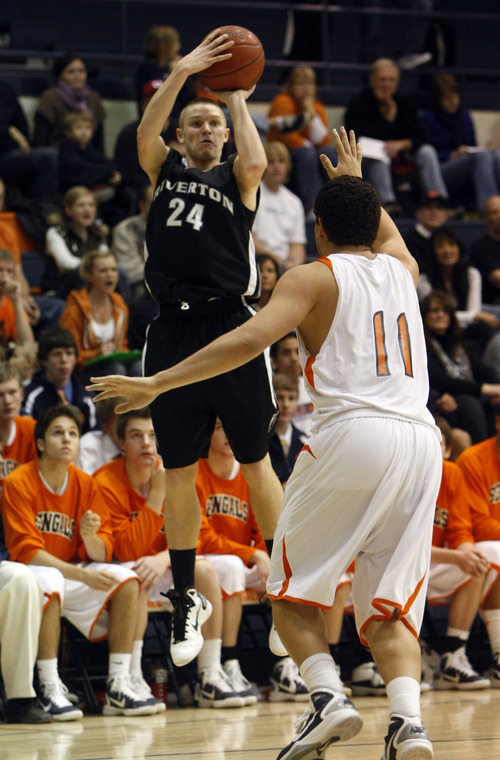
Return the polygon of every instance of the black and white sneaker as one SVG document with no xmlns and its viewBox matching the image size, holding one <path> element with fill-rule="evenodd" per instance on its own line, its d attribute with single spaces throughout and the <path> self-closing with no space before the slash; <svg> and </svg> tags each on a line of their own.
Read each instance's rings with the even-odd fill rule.
<svg viewBox="0 0 500 760">
<path fill-rule="evenodd" d="M 133 689 L 131 678 L 129 674 L 125 675 L 119 675 L 108 678 L 106 685 L 106 693 L 103 707 L 102 714 L 106 716 L 114 716 L 118 715 L 133 716 L 147 715 L 156 713 L 156 707 Z"/>
<path fill-rule="evenodd" d="M 253 689 L 252 685 L 248 679 L 242 674 L 239 661 L 236 658 L 231 660 L 227 660 L 223 665 L 223 669 L 227 680 L 232 690 L 244 699 L 244 704 L 247 705 L 256 704 L 258 700 L 257 694 Z"/>
<path fill-rule="evenodd" d="M 385 684 L 374 661 L 368 661 L 360 664 L 353 670 L 351 680 L 352 694 L 355 696 L 386 696 L 386 690 Z"/>
<path fill-rule="evenodd" d="M 309 693 L 296 664 L 289 656 L 287 656 L 278 661 L 274 666 L 270 679 L 271 687 L 268 699 L 272 702 L 281 702 L 285 701 L 304 702 L 309 700 Z"/>
<path fill-rule="evenodd" d="M 493 666 L 484 675 L 490 680 L 490 684 L 492 688 L 500 688 L 500 652 L 495 652 L 493 659 Z"/>
<path fill-rule="evenodd" d="M 433 756 L 433 749 L 426 730 L 419 717 L 408 717 L 397 714 L 392 714 L 390 718 L 390 722 L 387 734 L 385 738 L 385 745 L 383 754 L 380 760 L 432 760 Z"/>
<path fill-rule="evenodd" d="M 205 597 L 194 588 L 179 592 L 172 588 L 165 596 L 173 603 L 173 614 L 170 652 L 172 660 L 176 666 L 181 667 L 192 661 L 199 653 L 203 644 L 203 637 L 201 631 L 201 626 L 210 616 L 212 612 L 212 605 Z"/>
<path fill-rule="evenodd" d="M 293 741 L 279 753 L 277 760 L 301 760 L 307 756 L 321 758 L 330 744 L 340 741 L 347 741 L 358 733 L 362 726 L 362 719 L 352 703 L 342 693 L 324 689 L 312 693 L 310 705 L 303 715 L 296 723 L 297 734 Z"/>
<path fill-rule="evenodd" d="M 222 667 L 215 673 L 210 674 L 203 672 L 200 675 L 200 683 L 197 684 L 195 689 L 194 700 L 199 707 L 223 708 L 242 707 L 245 705 L 245 699 L 239 694 L 234 691 Z"/>
<path fill-rule="evenodd" d="M 50 716 L 53 721 L 68 721 L 77 720 L 83 718 L 83 713 L 81 709 L 73 704 L 67 697 L 68 691 L 59 676 L 50 680 L 40 683 L 39 689 L 38 702 L 41 709 Z"/>
<path fill-rule="evenodd" d="M 473 690 L 489 688 L 491 684 L 490 679 L 486 678 L 482 676 L 474 670 L 466 655 L 465 646 L 463 646 L 454 652 L 448 652 L 443 654 L 441 658 L 441 667 L 439 673 L 435 676 L 434 683 L 434 688 L 440 690 Z"/>
<path fill-rule="evenodd" d="M 146 702 L 155 708 L 155 713 L 166 711 L 166 703 L 154 696 L 146 680 L 141 676 L 136 676 L 130 675 L 131 688 Z"/>
</svg>

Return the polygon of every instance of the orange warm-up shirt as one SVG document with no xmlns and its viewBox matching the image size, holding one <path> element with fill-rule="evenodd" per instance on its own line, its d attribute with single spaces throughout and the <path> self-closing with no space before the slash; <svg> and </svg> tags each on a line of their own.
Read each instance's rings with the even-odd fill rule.
<svg viewBox="0 0 500 760">
<path fill-rule="evenodd" d="M 306 125 L 302 130 L 293 131 L 286 133 L 279 132 L 271 129 L 267 134 L 267 141 L 277 140 L 283 142 L 291 152 L 297 148 L 303 147 L 306 141 L 310 141 L 310 126 Z M 297 115 L 302 112 L 295 100 L 289 93 L 280 93 L 273 98 L 268 115 L 269 117 L 287 115 Z M 319 144 L 322 147 L 331 144 L 331 139 L 326 109 L 321 101 L 316 100 L 314 104 L 316 115 L 320 117 L 327 129 L 327 133 Z"/>
<path fill-rule="evenodd" d="M 167 549 L 163 514 L 158 514 L 146 506 L 147 499 L 139 494 L 133 489 L 126 471 L 124 458 L 119 458 L 104 465 L 95 472 L 93 477 L 104 498 L 110 517 L 114 539 L 114 555 L 118 561 L 134 561 L 142 557 L 156 554 Z"/>
<path fill-rule="evenodd" d="M 500 540 L 500 461 L 497 451 L 495 438 L 490 438 L 466 449 L 457 460 L 457 464 L 463 472 L 469 491 L 474 535 L 476 541 Z"/>
<path fill-rule="evenodd" d="M 209 467 L 207 459 L 199 459 L 196 485 L 202 513 L 202 522 L 197 549 L 199 554 L 232 554 L 241 558 L 244 563 L 248 564 L 255 549 L 267 550 L 250 505 L 250 497 L 248 485 L 241 471 L 232 479 L 223 479 L 215 475 Z"/>
<path fill-rule="evenodd" d="M 4 445 L 0 461 L 0 488 L 8 474 L 20 465 L 38 458 L 35 444 L 34 431 L 36 421 L 29 417 L 17 416 L 14 420 L 14 436 L 12 442 L 8 442 Z"/>
<path fill-rule="evenodd" d="M 8 346 L 9 342 L 13 341 L 15 342 L 17 338 L 17 326 L 14 307 L 11 299 L 5 296 L 0 297 L 0 345 L 4 346 Z"/>
<path fill-rule="evenodd" d="M 39 473 L 37 460 L 17 467 L 5 480 L 0 499 L 0 507 L 5 533 L 5 541 L 11 560 L 29 564 L 38 551 L 44 550 L 66 562 L 89 560 L 79 529 L 80 521 L 86 511 L 90 510 L 100 515 L 102 523 L 98 533 L 106 545 L 106 561 L 112 560 L 113 540 L 109 517 L 103 498 L 90 476 L 73 466 L 69 466 L 67 484 L 63 494 L 55 494 L 46 487 Z"/>
<path fill-rule="evenodd" d="M 473 531 L 468 490 L 463 474 L 459 467 L 454 463 L 444 460 L 442 478 L 436 504 L 433 530 L 432 545 L 436 547 L 454 549 L 462 543 L 475 543 Z"/>
</svg>

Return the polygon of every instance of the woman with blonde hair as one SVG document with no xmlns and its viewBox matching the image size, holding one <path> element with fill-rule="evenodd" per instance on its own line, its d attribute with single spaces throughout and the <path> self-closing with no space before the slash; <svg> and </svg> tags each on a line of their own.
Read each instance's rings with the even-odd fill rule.
<svg viewBox="0 0 500 760">
<path fill-rule="evenodd" d="M 60 326 L 70 330 L 74 336 L 78 347 L 78 362 L 76 370 L 84 374 L 85 379 L 97 371 L 91 366 L 98 361 L 98 374 L 120 374 L 141 375 L 141 365 L 137 352 L 129 352 L 128 347 L 127 334 L 129 315 L 129 310 L 123 299 L 115 290 L 118 280 L 118 270 L 115 254 L 108 250 L 97 249 L 86 253 L 81 260 L 80 273 L 86 284 L 83 288 L 71 291 L 66 302 L 66 306 L 60 321 Z M 88 362 L 93 362 L 89 368 Z"/>
</svg>

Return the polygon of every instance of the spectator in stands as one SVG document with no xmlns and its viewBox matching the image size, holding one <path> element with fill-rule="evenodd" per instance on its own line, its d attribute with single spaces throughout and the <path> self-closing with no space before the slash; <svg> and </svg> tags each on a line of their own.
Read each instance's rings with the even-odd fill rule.
<svg viewBox="0 0 500 760">
<path fill-rule="evenodd" d="M 451 429 L 444 419 L 436 421 L 442 433 L 443 471 L 440 490 L 437 499 L 434 523 L 427 598 L 430 604 L 448 605 L 448 625 L 445 636 L 434 642 L 440 654 L 440 667 L 433 684 L 436 689 L 456 689 L 461 690 L 482 689 L 494 685 L 500 686 L 500 544 L 499 540 L 477 541 L 474 535 L 474 521 L 470 506 L 470 493 L 463 473 L 457 465 L 449 461 Z M 487 624 L 487 630 L 495 657 L 495 665 L 492 672 L 492 680 L 477 673 L 471 665 L 466 653 L 466 646 L 478 609 Z"/>
<path fill-rule="evenodd" d="M 257 310 L 263 308 L 269 301 L 277 281 L 281 275 L 281 270 L 274 257 L 265 253 L 256 253 L 256 260 L 259 267 L 261 282 L 261 296 L 258 302 L 251 305 Z"/>
<path fill-rule="evenodd" d="M 112 232 L 112 250 L 117 260 L 126 271 L 134 300 L 146 292 L 144 276 L 144 268 L 146 255 L 145 246 L 145 236 L 146 222 L 153 194 L 153 188 L 149 182 L 139 190 L 138 198 L 139 214 L 135 215 L 124 220 L 115 226 Z"/>
<path fill-rule="evenodd" d="M 18 372 L 21 382 L 23 388 L 29 384 L 34 374 L 38 367 L 37 357 L 38 347 L 38 343 L 27 343 L 15 346 L 8 360 L 9 365 L 14 368 Z"/>
<path fill-rule="evenodd" d="M 55 85 L 42 93 L 35 113 L 34 134 L 34 145 L 39 146 L 49 146 L 58 148 L 64 136 L 64 119 L 67 114 L 74 111 L 84 112 L 92 115 L 94 122 L 94 130 L 92 143 L 97 150 L 104 154 L 104 141 L 103 126 L 106 114 L 99 94 L 87 86 L 87 67 L 83 59 L 77 54 L 69 53 L 54 61 L 53 73 L 55 80 Z"/>
<path fill-rule="evenodd" d="M 111 461 L 122 456 L 122 452 L 116 431 L 117 425 L 117 416 L 114 410 L 123 398 L 121 397 L 95 402 L 96 415 L 100 426 L 100 430 L 91 430 L 81 436 L 78 457 L 76 461 L 76 466 L 88 474 L 92 475 L 101 467 Z"/>
<path fill-rule="evenodd" d="M 6 699 L 4 719 L 7 723 L 38 724 L 50 722 L 50 718 L 35 702 L 36 693 L 33 684 L 33 674 L 37 651 L 43 604 L 43 593 L 35 577 L 25 565 L 8 561 L 9 555 L 4 542 L 3 529 L 1 529 L 0 542 L 0 624 L 1 672 Z"/>
<path fill-rule="evenodd" d="M 181 45 L 179 33 L 174 27 L 167 25 L 155 25 L 148 30 L 144 44 L 145 61 L 139 67 L 135 76 L 136 90 L 140 116 L 143 111 L 144 86 L 148 83 L 155 80 L 164 81 L 170 73 L 174 64 L 181 58 L 180 53 Z M 178 123 L 178 117 L 183 107 L 196 96 L 196 88 L 189 78 L 178 95 L 177 100 L 170 117 L 174 130 Z"/>
<path fill-rule="evenodd" d="M 257 701 L 249 682 L 242 674 L 238 658 L 237 641 L 242 615 L 242 596 L 246 589 L 251 589 L 260 596 L 264 592 L 270 566 L 269 556 L 251 507 L 249 487 L 231 449 L 220 420 L 217 418 L 207 457 L 199 460 L 196 485 L 202 516 L 202 522 L 197 551 L 205 556 L 217 571 L 223 596 L 222 661 L 224 670 L 234 690 L 245 695 L 246 704 L 251 704 Z M 308 692 L 295 664 L 290 657 L 282 657 L 274 663 L 271 679 L 270 701 L 307 701 Z"/>
<path fill-rule="evenodd" d="M 298 396 L 297 411 L 292 420 L 295 426 L 308 437 L 310 435 L 312 414 L 313 409 L 311 400 L 306 388 L 304 378 L 302 374 L 299 356 L 299 346 L 296 333 L 294 331 L 287 334 L 282 338 L 271 346 L 270 353 L 273 369 L 276 373 L 285 374 L 298 384 Z"/>
<path fill-rule="evenodd" d="M 285 186 L 288 180 L 292 166 L 289 151 L 282 142 L 272 141 L 264 145 L 268 165 L 263 175 L 260 186 L 261 195 L 252 230 L 256 252 L 271 255 L 284 271 L 296 265 L 304 263 L 306 256 L 306 235 L 304 209 L 300 199 Z"/>
<path fill-rule="evenodd" d="M 74 625 L 91 641 L 108 637 L 109 651 L 108 675 L 103 715 L 138 715 L 155 713 L 155 708 L 134 690 L 130 673 L 131 654 L 138 614 L 139 584 L 137 575 L 129 569 L 110 563 L 114 545 L 110 521 L 104 500 L 92 478 L 74 467 L 80 436 L 80 411 L 70 406 L 56 406 L 49 410 L 36 422 L 35 437 L 39 459 L 20 466 L 6 480 L 2 490 L 0 506 L 7 546 L 12 560 L 28 565 L 48 599 L 41 625 L 37 661 L 40 704 L 55 722 L 83 718 L 83 712 L 67 698 L 67 690 L 59 677 L 58 656 L 62 615 Z"/>
<path fill-rule="evenodd" d="M 395 62 L 387 58 L 376 59 L 370 69 L 368 86 L 352 98 L 346 111 L 344 123 L 347 130 L 353 130 L 363 144 L 363 137 L 378 141 L 376 156 L 365 146 L 363 162 L 363 175 L 372 182 L 380 194 L 382 204 L 392 216 L 401 216 L 402 210 L 398 203 L 394 187 L 394 176 L 407 173 L 415 167 L 422 192 L 434 191 L 446 199 L 449 194 L 442 176 L 438 158 L 434 148 L 425 143 L 425 133 L 412 99 L 398 91 L 399 79 L 399 69 Z"/>
<path fill-rule="evenodd" d="M 59 168 L 60 188 L 63 193 L 75 185 L 84 186 L 92 190 L 98 202 L 110 200 L 115 195 L 115 187 L 121 182 L 121 177 L 114 162 L 106 157 L 91 144 L 94 128 L 94 121 L 91 114 L 83 112 L 71 112 L 64 117 L 63 125 L 64 135 L 59 147 Z"/>
<path fill-rule="evenodd" d="M 435 148 L 440 161 L 442 175 L 450 194 L 459 200 L 472 195 L 475 210 L 480 211 L 490 197 L 498 195 L 499 190 L 496 172 L 496 152 L 488 149 L 478 149 L 473 121 L 469 113 L 461 104 L 461 93 L 457 79 L 451 74 L 444 72 L 433 75 L 429 85 L 429 108 L 424 111 L 421 118 L 425 130 L 427 142 Z"/>
<path fill-rule="evenodd" d="M 494 408 L 500 401 L 500 383 L 497 374 L 482 362 L 477 347 L 462 340 L 462 331 L 456 318 L 453 302 L 449 295 L 441 291 L 433 291 L 420 302 L 427 344 L 430 388 L 439 395 L 436 406 L 438 413 L 446 418 L 450 425 L 463 429 L 470 433 L 473 444 L 481 441 L 488 437 L 494 425 Z"/>
<path fill-rule="evenodd" d="M 88 362 L 98 360 L 98 370 L 99 374 L 124 374 L 141 375 L 140 362 L 134 354 L 128 351 L 127 331 L 129 315 L 129 310 L 123 299 L 115 290 L 118 280 L 118 273 L 116 257 L 110 250 L 97 250 L 86 252 L 81 261 L 80 274 L 87 284 L 81 289 L 71 291 L 66 300 L 66 306 L 60 321 L 60 326 L 71 331 L 76 341 L 78 359 L 76 368 L 85 383 L 97 370 L 86 366 Z"/>
<path fill-rule="evenodd" d="M 34 342 L 34 337 L 25 308 L 23 293 L 23 286 L 20 280 L 16 275 L 16 263 L 13 256 L 6 250 L 0 248 L 0 346 L 5 349 L 14 343 L 19 344 Z"/>
<path fill-rule="evenodd" d="M 53 149 L 40 147 L 32 148 L 30 144 L 27 121 L 13 88 L 6 81 L 0 80 L 0 174 L 5 182 L 19 187 L 28 198 L 57 198 L 59 192 L 57 168 L 57 153 Z"/>
<path fill-rule="evenodd" d="M 431 236 L 432 257 L 427 271 L 420 274 L 417 291 L 421 301 L 426 296 L 433 290 L 445 291 L 451 296 L 456 310 L 455 315 L 461 328 L 466 329 L 465 338 L 479 338 L 478 332 L 474 332 L 475 323 L 479 322 L 494 331 L 500 327 L 500 319 L 487 312 L 483 312 L 481 307 L 482 286 L 481 275 L 478 269 L 468 264 L 464 256 L 464 250 L 463 243 L 451 228 L 444 226 L 436 229 Z M 485 336 L 489 337 L 490 332 L 487 328 Z"/>
<path fill-rule="evenodd" d="M 66 298 L 71 289 L 82 286 L 83 282 L 79 275 L 78 270 L 84 253 L 101 248 L 107 248 L 108 229 L 97 218 L 97 205 L 95 197 L 89 189 L 83 186 L 74 186 L 64 194 L 62 205 L 62 214 L 53 215 L 51 220 L 53 224 L 48 228 L 46 235 L 46 249 L 47 255 L 42 281 L 42 292 L 54 293 L 62 298 Z"/>
<path fill-rule="evenodd" d="M 297 413 L 298 395 L 298 389 L 297 380 L 285 374 L 275 373 L 273 377 L 273 384 L 279 411 L 279 415 L 274 432 L 269 441 L 269 453 L 272 465 L 281 483 L 284 488 L 292 471 L 297 457 L 307 440 L 307 436 L 294 425 L 292 420 Z"/>
<path fill-rule="evenodd" d="M 484 205 L 482 212 L 482 217 L 486 227 L 486 233 L 472 245 L 470 255 L 470 263 L 478 268 L 481 274 L 483 287 L 482 292 L 483 309 L 500 317 L 500 195 L 495 195 L 488 199 Z"/>
<path fill-rule="evenodd" d="M 404 240 L 412 255 L 418 263 L 420 274 L 428 273 L 433 257 L 431 238 L 433 232 L 445 224 L 449 217 L 448 212 L 449 200 L 441 196 L 436 192 L 431 191 L 420 195 L 416 203 L 415 213 L 416 225 L 404 235 Z"/>
<path fill-rule="evenodd" d="M 117 560 L 134 568 L 141 579 L 140 623 L 136 632 L 132 657 L 132 674 L 134 687 L 146 698 L 150 698 L 151 692 L 142 675 L 141 663 L 142 641 L 147 625 L 147 600 L 159 601 L 173 586 L 167 539 L 164 528 L 165 472 L 159 461 L 149 408 L 120 415 L 117 424 L 117 436 L 124 456 L 101 467 L 94 477 L 108 506 L 115 540 L 114 553 Z M 201 559 L 195 563 L 195 583 L 209 600 L 213 608 L 212 614 L 202 628 L 204 640 L 197 663 L 200 682 L 195 689 L 195 700 L 199 706 L 220 708 L 244 706 L 245 702 L 242 696 L 234 691 L 221 666 L 222 598 L 216 573 L 208 562 Z"/>
<path fill-rule="evenodd" d="M 294 116 L 307 113 L 310 118 L 305 125 L 297 131 L 282 132 L 271 128 L 267 134 L 268 141 L 277 140 L 283 142 L 290 151 L 292 166 L 291 186 L 302 201 L 306 214 L 311 212 L 313 200 L 327 177 L 318 158 L 321 153 L 328 155 L 336 163 L 336 154 L 332 145 L 326 109 L 316 94 L 316 75 L 312 68 L 299 66 L 291 69 L 283 87 L 283 91 L 273 98 L 269 112 L 269 118 L 280 116 Z"/>
<path fill-rule="evenodd" d="M 79 409 L 83 417 L 82 428 L 84 432 L 98 428 L 95 408 L 91 394 L 86 391 L 81 383 L 73 374 L 78 354 L 76 341 L 73 335 L 69 330 L 59 327 L 55 327 L 46 330 L 40 338 L 38 349 L 38 360 L 42 370 L 34 374 L 32 380 L 26 388 L 23 401 L 22 414 L 39 419 L 44 412 L 51 407 L 58 404 L 71 404 Z"/>
<path fill-rule="evenodd" d="M 29 417 L 19 416 L 23 397 L 23 390 L 19 374 L 15 368 L 5 363 L 0 363 L 0 435 L 4 441 L 0 462 L 0 489 L 8 474 L 21 464 L 25 463 L 37 458 L 34 434 L 35 420 Z"/>
</svg>

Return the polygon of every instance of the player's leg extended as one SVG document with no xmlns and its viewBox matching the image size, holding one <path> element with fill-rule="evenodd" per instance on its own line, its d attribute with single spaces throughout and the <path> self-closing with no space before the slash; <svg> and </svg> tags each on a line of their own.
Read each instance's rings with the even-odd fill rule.
<svg viewBox="0 0 500 760">
<path fill-rule="evenodd" d="M 186 467 L 167 469 L 166 475 L 165 522 L 166 533 L 169 549 L 174 589 L 167 594 L 174 606 L 174 610 L 171 640 L 171 655 L 174 663 L 179 666 L 187 664 L 197 656 L 201 649 L 203 642 L 201 627 L 211 614 L 212 607 L 205 597 L 195 589 L 194 574 L 197 539 L 201 523 L 201 511 L 196 489 L 197 462 Z"/>
<path fill-rule="evenodd" d="M 432 745 L 420 718 L 420 699 L 421 657 L 420 646 L 416 637 L 409 631 L 401 620 L 374 620 L 366 627 L 365 636 L 370 646 L 374 659 L 386 685 L 389 700 L 390 720 L 388 732 L 385 738 L 385 747 L 382 760 L 402 755 L 427 760 L 433 757 Z"/>
<path fill-rule="evenodd" d="M 348 740 L 360 731 L 362 724 L 361 717 L 352 704 L 344 695 L 342 683 L 337 673 L 334 661 L 329 652 L 324 615 L 319 607 L 281 600 L 272 602 L 273 614 L 278 629 L 283 638 L 283 642 L 288 651 L 297 664 L 311 696 L 311 701 L 297 729 L 297 733 L 291 743 L 284 748 L 278 756 L 278 760 L 298 760 L 316 750 L 318 756 L 322 756 L 327 747 L 334 742 Z"/>
</svg>

